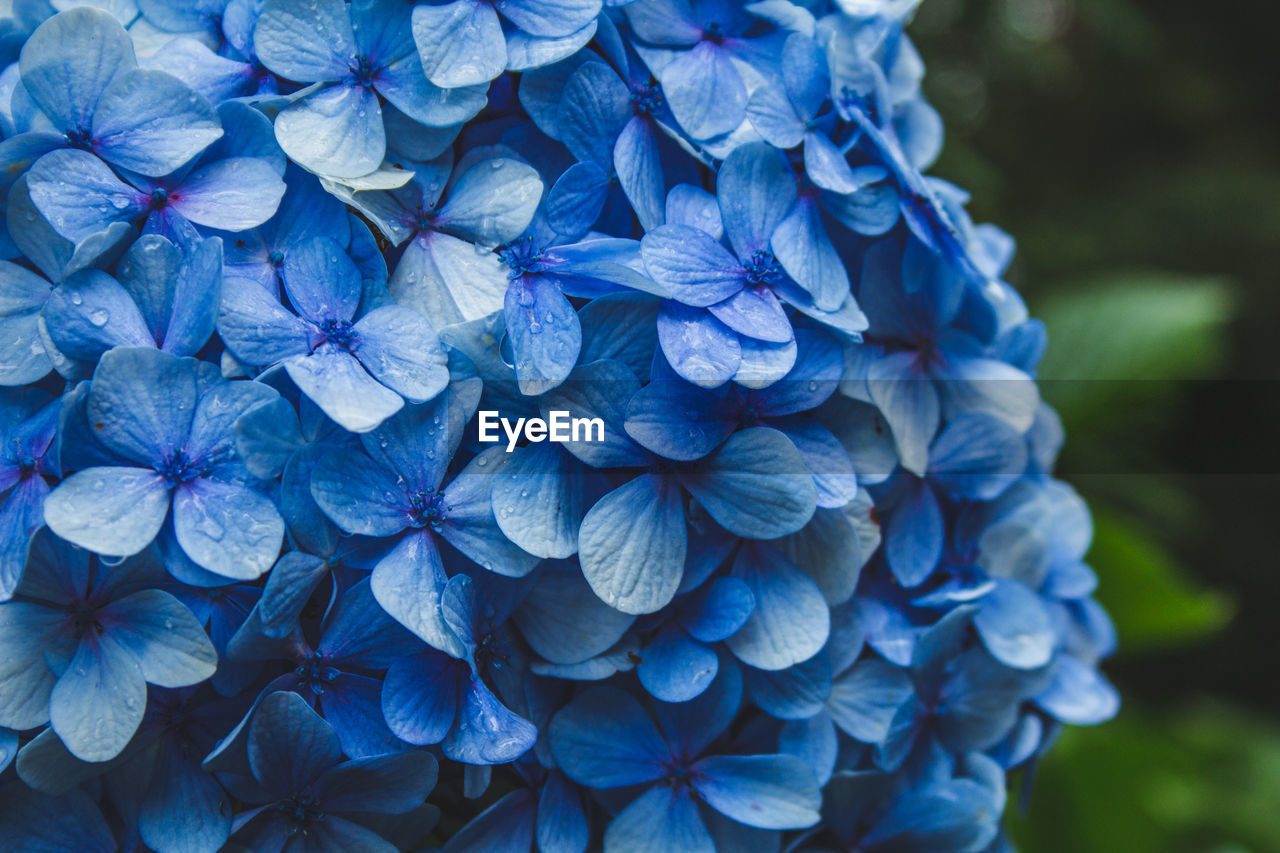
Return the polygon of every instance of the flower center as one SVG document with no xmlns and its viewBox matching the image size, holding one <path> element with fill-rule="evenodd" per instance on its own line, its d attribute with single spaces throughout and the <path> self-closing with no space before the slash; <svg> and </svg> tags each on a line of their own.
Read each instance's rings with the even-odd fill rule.
<svg viewBox="0 0 1280 853">
<path fill-rule="evenodd" d="M 165 479 L 168 486 L 173 487 L 188 483 L 205 473 L 189 459 L 183 450 L 178 450 L 165 459 L 158 471 Z"/>
<path fill-rule="evenodd" d="M 531 271 L 541 260 L 541 252 L 533 243 L 531 236 L 524 240 L 510 245 L 500 251 L 499 256 L 502 261 L 509 269 L 508 276 L 509 280 L 514 280 Z"/>
<path fill-rule="evenodd" d="M 739 423 L 742 428 L 749 428 L 758 425 L 760 420 L 760 414 L 754 407 L 748 406 L 743 409 L 739 415 Z"/>
<path fill-rule="evenodd" d="M 648 83 L 631 86 L 630 95 L 634 112 L 638 115 L 651 115 L 657 112 L 662 105 L 663 101 L 660 86 L 652 79 Z"/>
<path fill-rule="evenodd" d="M 681 791 L 690 787 L 696 775 L 685 763 L 673 762 L 664 763 L 664 774 L 662 782 L 677 791 Z"/>
<path fill-rule="evenodd" d="M 743 263 L 743 267 L 746 272 L 746 286 L 751 287 L 771 286 L 780 276 L 780 267 L 773 254 L 764 250 L 757 250 L 750 259 Z"/>
<path fill-rule="evenodd" d="M 357 341 L 358 337 L 351 323 L 347 320 L 335 319 L 327 319 L 320 324 L 320 331 L 324 339 L 344 348 L 350 349 Z"/>
<path fill-rule="evenodd" d="M 96 608 L 86 603 L 79 603 L 73 612 L 73 625 L 75 633 L 79 637 L 92 630 L 99 635 L 104 634 L 104 626 L 98 618 Z"/>
<path fill-rule="evenodd" d="M 722 25 L 719 22 L 713 21 L 706 24 L 703 29 L 703 36 L 704 40 L 712 42 L 714 44 L 721 44 L 725 37 Z"/>
<path fill-rule="evenodd" d="M 274 267 L 278 268 L 282 266 L 284 259 L 284 253 L 278 249 L 271 252 L 268 257 L 270 264 Z"/>
<path fill-rule="evenodd" d="M 313 694 L 320 695 L 326 691 L 327 686 L 340 675 L 340 671 L 331 665 L 331 656 L 315 654 L 302 660 L 299 665 L 295 668 L 294 673 Z"/>
<path fill-rule="evenodd" d="M 449 508 L 445 503 L 443 494 L 436 492 L 419 492 L 411 497 L 411 523 L 416 528 L 429 527 L 433 530 L 438 532 L 446 519 Z"/>
<path fill-rule="evenodd" d="M 73 148 L 82 149 L 89 149 L 92 144 L 92 139 L 91 132 L 86 128 L 78 127 L 68 131 L 64 135 L 68 145 Z"/>
<path fill-rule="evenodd" d="M 314 822 L 323 821 L 325 814 L 321 802 L 311 794 L 299 794 L 276 803 L 275 807 L 277 811 L 284 813 L 289 823 L 288 832 L 290 836 L 305 832 L 307 825 Z"/>
<path fill-rule="evenodd" d="M 362 55 L 357 57 L 355 65 L 349 66 L 351 72 L 359 84 L 366 88 L 372 88 L 377 69 L 372 64 L 368 57 Z"/>
<path fill-rule="evenodd" d="M 168 205 L 170 199 L 168 191 L 163 188 L 158 187 L 152 191 L 150 196 L 151 200 L 151 207 L 154 209 L 161 209 Z"/>
</svg>

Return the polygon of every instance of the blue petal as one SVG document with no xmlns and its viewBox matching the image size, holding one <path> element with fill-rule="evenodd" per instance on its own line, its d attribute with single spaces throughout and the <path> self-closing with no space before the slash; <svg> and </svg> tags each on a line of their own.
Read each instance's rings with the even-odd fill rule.
<svg viewBox="0 0 1280 853">
<path fill-rule="evenodd" d="M 184 552 L 201 567 L 222 576 L 245 580 L 255 579 L 268 570 L 278 556 L 284 533 L 284 524 L 273 503 L 268 497 L 245 486 L 208 479 L 198 479 L 175 490 L 173 516 L 176 536 Z"/>
<path fill-rule="evenodd" d="M 679 585 L 687 550 L 687 537 L 681 492 L 675 482 L 667 478 L 644 473 L 601 498 L 586 514 L 579 535 L 580 558 L 584 574 L 595 593 L 611 606 L 628 613 L 646 613 L 658 610 L 670 601 Z"/>
<path fill-rule="evenodd" d="M 28 188 L 32 202 L 58 234 L 73 242 L 78 243 L 109 227 L 112 223 L 136 221 L 148 209 L 150 198 L 119 180 L 105 163 L 87 151 L 64 149 L 50 152 L 40 159 L 27 174 Z"/>
<path fill-rule="evenodd" d="M 19 731 L 43 725 L 49 718 L 49 697 L 57 679 L 46 662 L 46 653 L 52 652 L 71 656 L 76 648 L 67 649 L 63 613 L 29 602 L 12 600 L 0 608 L 0 639 L 9 652 L 0 659 L 0 678 L 6 686 L 0 694 L 0 726 Z M 28 578 L 33 574 L 32 568 L 39 568 L 33 559 L 27 572 Z"/>
<path fill-rule="evenodd" d="M 773 233 L 791 209 L 797 197 L 796 182 L 783 154 L 776 149 L 762 143 L 753 143 L 737 147 L 725 160 L 717 176 L 717 196 L 728 238 L 739 258 L 748 259 L 757 251 L 768 250 Z"/>
<path fill-rule="evenodd" d="M 666 359 L 681 377 L 701 387 L 712 388 L 722 385 L 734 376 L 740 368 L 742 349 L 737 335 L 703 309 L 687 306 L 674 300 L 667 300 L 662 303 L 657 323 L 659 340 Z"/>
<path fill-rule="evenodd" d="M 774 417 L 793 414 L 815 408 L 831 397 L 844 373 L 844 355 L 842 346 L 834 336 L 817 329 L 802 328 L 795 331 L 796 362 L 784 379 L 752 394 L 752 404 L 761 415 Z"/>
<path fill-rule="evenodd" d="M 690 50 L 681 54 L 663 68 L 659 75 L 665 97 L 676 119 L 687 133 L 695 139 L 708 139 L 734 130 L 745 120 L 748 97 L 747 89 L 727 50 L 709 41 L 702 41 Z"/>
<path fill-rule="evenodd" d="M 522 577 L 530 572 L 540 559 L 511 542 L 503 535 L 496 519 L 491 499 L 493 476 L 486 468 L 497 468 L 496 455 L 504 453 L 498 448 L 492 448 L 473 460 L 442 492 L 448 510 L 438 532 L 453 546 L 486 569 L 508 577 Z"/>
<path fill-rule="evenodd" d="M 513 282 L 506 295 L 504 310 L 508 335 L 515 355 L 515 369 L 523 394 L 542 393 L 559 384 L 569 375 L 577 361 L 581 338 L 579 321 L 572 305 L 560 290 L 543 276 Z"/>
<path fill-rule="evenodd" d="M 55 289 L 45 307 L 45 319 L 50 336 L 60 351 L 72 358 L 92 362 L 113 346 L 155 346 L 155 341 L 134 301 L 119 283 L 104 273 L 91 270 L 79 273 Z"/>
<path fill-rule="evenodd" d="M 633 115 L 631 96 L 627 86 L 612 68 L 602 62 L 586 62 L 567 81 L 562 92 L 556 119 L 558 137 L 577 160 L 591 162 L 607 172 L 613 170 L 615 142 Z"/>
<path fill-rule="evenodd" d="M 477 251 L 475 245 L 441 232 L 426 232 L 414 238 L 405 248 L 388 285 L 398 303 L 414 309 L 431 319 L 439 329 L 485 317 L 501 310 L 509 282 L 505 270 L 495 253 Z"/>
<path fill-rule="evenodd" d="M 816 202 L 812 197 L 806 196 L 799 199 L 791 211 L 779 224 L 772 235 L 770 247 L 788 274 L 806 291 L 811 295 L 817 308 L 826 311 L 837 311 L 849 293 L 849 279 L 848 274 L 822 222 Z"/>
<path fill-rule="evenodd" d="M 645 791 L 612 820 L 605 833 L 604 844 L 611 853 L 662 853 L 678 850 L 684 853 L 715 853 L 716 847 L 689 792 L 672 786 L 656 785 Z"/>
<path fill-rule="evenodd" d="M 423 316 L 409 309 L 388 304 L 367 314 L 353 326 L 359 340 L 353 351 L 362 364 L 379 381 L 412 402 L 424 402 L 433 398 L 447 386 L 448 380 L 445 351 L 434 331 Z"/>
<path fill-rule="evenodd" d="M 434 220 L 436 226 L 484 246 L 493 246 L 513 240 L 523 232 L 530 222 L 542 196 L 544 185 L 536 170 L 527 164 L 511 158 L 494 158 L 479 161 L 462 172 L 449 191 L 449 196 Z"/>
<path fill-rule="evenodd" d="M 647 233 L 641 242 L 641 254 L 649 274 L 673 297 L 686 305 L 707 306 L 720 302 L 741 290 L 744 285 L 745 273 L 742 266 L 734 256 L 707 233 L 687 225 L 664 225 Z"/>
<path fill-rule="evenodd" d="M 929 478 L 957 495 L 989 500 L 1003 492 L 1026 468 L 1026 444 L 1022 437 L 1002 420 L 982 414 L 967 414 L 954 419 L 937 436 L 930 453 Z"/>
<path fill-rule="evenodd" d="M 832 94 L 827 51 L 812 38 L 797 31 L 788 37 L 783 47 L 781 70 L 788 94 L 805 120 L 815 117 L 823 103 Z"/>
<path fill-rule="evenodd" d="M 627 467 L 647 464 L 652 457 L 626 435 L 623 425 L 626 404 L 640 386 L 635 376 L 626 366 L 616 361 L 605 359 L 578 367 L 567 381 L 543 397 L 540 404 L 546 414 L 553 410 L 568 411 L 573 418 L 600 418 L 605 424 L 604 441 L 569 441 L 563 443 L 564 448 L 589 465 L 596 468 Z"/>
<path fill-rule="evenodd" d="M 703 457 L 727 438 L 738 427 L 738 418 L 721 394 L 716 394 L 678 380 L 653 381 L 635 393 L 628 404 L 625 425 L 628 434 L 641 445 L 665 458 L 688 461 Z"/>
<path fill-rule="evenodd" d="M 793 333 L 790 321 L 777 297 L 772 290 L 764 288 L 743 288 L 720 302 L 710 305 L 707 310 L 722 323 L 739 334 L 764 342 L 784 344 L 792 340 Z"/>
<path fill-rule="evenodd" d="M 181 687 L 199 683 L 213 674 L 217 661 L 217 654 L 202 626 L 185 606 L 167 592 L 152 589 L 137 592 L 109 604 L 100 610 L 101 620 L 112 641 L 135 661 L 142 676 L 147 682 L 163 687 Z"/>
<path fill-rule="evenodd" d="M 291 379 L 333 421 L 351 432 L 364 433 L 374 429 L 403 408 L 404 399 L 371 377 L 355 357 L 346 351 L 326 344 L 308 356 L 293 357 L 284 364 Z"/>
<path fill-rule="evenodd" d="M 76 8 L 49 18 L 33 32 L 23 47 L 20 62 L 22 87 L 62 132 L 81 128 L 88 129 L 102 93 L 115 78 L 135 66 L 133 46 L 124 28 L 108 14 L 92 8 Z"/>
<path fill-rule="evenodd" d="M 362 86 L 340 83 L 305 97 L 280 112 L 275 121 L 276 138 L 282 149 L 300 165 L 322 176 L 337 178 L 357 178 L 375 171 L 382 162 L 386 152 L 386 140 L 381 108 L 375 92 Z"/>
<path fill-rule="evenodd" d="M 751 428 L 737 433 L 701 463 L 699 471 L 682 474 L 681 481 L 719 524 L 732 533 L 748 538 L 773 539 L 799 530 L 812 517 L 816 504 L 816 490 L 812 478 L 794 445 L 778 431 L 766 428 Z"/>
<path fill-rule="evenodd" d="M 274 72 L 290 80 L 308 82 L 342 79 L 350 73 L 349 67 L 357 52 L 349 15 L 345 5 L 337 0 L 322 0 L 316 3 L 305 3 L 300 0 L 276 0 L 259 15 L 253 34 L 254 48 L 260 61 Z"/>
<path fill-rule="evenodd" d="M 623 128 L 613 147 L 612 162 L 622 188 L 633 208 L 642 228 L 649 231 L 663 224 L 665 179 L 659 146 L 659 139 L 653 122 L 633 117 Z"/>
<path fill-rule="evenodd" d="M 912 685 L 906 670 L 875 658 L 862 660 L 835 680 L 827 706 L 831 718 L 846 734 L 865 743 L 878 744 L 888 736 L 890 723 L 898 709 L 912 694 Z"/>
<path fill-rule="evenodd" d="M 442 752 L 447 758 L 469 764 L 504 764 L 514 760 L 529 750 L 537 738 L 538 730 L 533 724 L 506 708 L 478 678 L 471 678 L 465 684 L 454 727 L 441 743 Z"/>
<path fill-rule="evenodd" d="M 50 488 L 41 476 L 26 477 L 9 491 L 0 504 L 0 602 L 8 600 L 19 583 L 27 558 L 27 546 L 33 533 L 44 524 L 43 505 Z"/>
<path fill-rule="evenodd" d="M 539 796 L 536 821 L 538 850 L 542 853 L 585 853 L 590 838 L 590 830 L 581 795 L 562 773 L 552 772 L 548 776 Z"/>
<path fill-rule="evenodd" d="M 185 256 L 178 270 L 161 349 L 179 356 L 193 356 L 202 349 L 215 329 L 221 298 L 222 272 L 222 245 L 220 239 L 205 240 Z"/>
<path fill-rule="evenodd" d="M 578 565 L 571 561 L 548 562 L 541 570 L 536 582 L 512 617 L 532 650 L 546 660 L 561 664 L 574 664 L 583 662 L 610 649 L 634 622 L 634 617 L 612 608 L 596 597 L 584 579 Z"/>
<path fill-rule="evenodd" d="M 371 577 L 371 587 L 380 605 L 398 622 L 435 648 L 455 656 L 461 656 L 457 641 L 444 623 L 439 604 L 447 579 L 437 548 L 430 533 L 420 531 L 403 537 L 390 552 L 377 563 Z"/>
<path fill-rule="evenodd" d="M 214 162 L 199 168 L 186 177 L 171 199 L 170 206 L 192 222 L 203 226 L 230 231 L 243 231 L 262 225 L 275 214 L 285 191 L 285 185 L 276 171 L 267 161 L 251 157 L 234 157 Z"/>
<path fill-rule="evenodd" d="M 685 702 L 701 694 L 716 676 L 719 665 L 717 656 L 711 648 L 692 639 L 679 626 L 669 623 L 641 650 L 642 660 L 635 669 L 640 682 L 652 696 L 666 702 Z"/>
<path fill-rule="evenodd" d="M 983 358 L 953 358 L 939 374 L 943 406 L 950 417 L 967 412 L 979 412 L 1004 420 L 1016 431 L 1023 432 L 1030 428 L 1039 404 L 1039 395 L 1034 382 L 1027 374 L 1004 362 Z"/>
<path fill-rule="evenodd" d="M 39 336 L 40 312 L 50 295 L 50 284 L 25 268 L 5 261 L 0 261 L 0 386 L 21 385 L 39 380 L 49 372 L 52 364 Z"/>
<path fill-rule="evenodd" d="M 820 818 L 821 792 L 813 773 L 800 759 L 789 755 L 755 755 L 751 756 L 714 756 L 703 759 L 694 765 L 693 786 L 712 808 L 744 824 L 767 829 L 799 829 L 814 825 Z"/>
<path fill-rule="evenodd" d="M 248 365 L 269 366 L 291 356 L 309 352 L 309 329 L 304 321 L 286 309 L 258 283 L 244 278 L 225 279 L 219 312 L 218 331 L 229 350 L 240 360 Z"/>
<path fill-rule="evenodd" d="M 380 699 L 383 684 L 382 679 L 343 672 L 325 686 L 323 694 L 318 697 L 319 707 L 325 718 L 333 727 L 346 755 L 358 759 L 401 752 L 406 748 L 403 742 L 390 730 L 385 721 Z"/>
<path fill-rule="evenodd" d="M 546 558 L 565 558 L 577 552 L 578 532 L 584 514 L 582 488 L 583 470 L 572 456 L 548 442 L 519 447 L 510 455 L 493 484 L 492 503 L 498 526 L 506 537 L 529 553 Z"/>
<path fill-rule="evenodd" d="M 858 494 L 857 479 L 853 463 L 841 442 L 823 425 L 813 421 L 789 419 L 776 425 L 794 444 L 814 477 L 817 490 L 817 506 L 824 508 L 839 508 L 847 505 Z"/>
<path fill-rule="evenodd" d="M 801 143 L 805 135 L 804 119 L 798 114 L 796 108 L 781 87 L 769 84 L 759 86 L 751 95 L 747 107 L 747 115 L 756 131 L 769 143 L 780 149 L 793 148 Z"/>
<path fill-rule="evenodd" d="M 534 841 L 534 831 L 537 818 L 533 806 L 533 796 L 529 790 L 522 788 L 511 792 L 483 811 L 450 837 L 442 849 L 442 853 L 528 853 Z M 542 853 L 551 853 L 552 849 L 540 846 L 536 848 Z"/>
<path fill-rule="evenodd" d="M 142 840 L 152 848 L 181 853 L 193 853 L 220 848 L 229 836 L 232 820 L 230 812 L 226 807 L 226 792 L 213 776 L 200 768 L 198 757 L 178 748 L 160 750 L 148 794 L 143 800 L 138 817 L 138 829 Z"/>
<path fill-rule="evenodd" d="M 131 555 L 139 552 L 154 540 L 169 512 L 169 489 L 160 475 L 148 469 L 130 468 L 89 468 L 64 480 L 45 500 L 45 522 L 59 536 L 92 551 L 112 555 Z"/>
<path fill-rule="evenodd" d="M 807 719 L 819 713 L 832 690 L 831 666 L 829 656 L 820 653 L 797 665 L 773 672 L 752 669 L 748 669 L 744 677 L 744 683 L 753 701 L 764 711 L 775 718 L 788 720 Z"/>
<path fill-rule="evenodd" d="M 552 751 L 558 766 L 570 779 L 592 788 L 608 789 L 654 781 L 663 774 L 662 763 L 670 758 L 667 747 L 652 720 L 635 698 L 615 687 L 592 687 L 574 699 L 552 719 L 549 729 Z"/>
<path fill-rule="evenodd" d="M 116 77 L 103 93 L 93 119 L 93 151 L 114 165 L 140 174 L 157 176 L 168 174 L 189 161 L 221 136 L 223 131 L 213 107 L 205 98 L 171 75 L 156 70 L 134 69 Z"/>
<path fill-rule="evenodd" d="M 325 771 L 338 764 L 341 758 L 340 744 L 332 728 L 311 709 L 300 695 L 290 692 L 274 692 L 261 701 L 253 712 L 248 741 L 248 759 L 255 778 L 272 798 L 285 798 L 307 789 L 320 779 Z"/>
<path fill-rule="evenodd" d="M 725 641 L 737 657 L 748 665 L 767 670 L 779 670 L 807 660 L 817 654 L 827 640 L 830 627 L 830 615 L 824 599 L 813 580 L 770 548 L 760 545 L 743 547 L 733 565 L 733 575 L 750 587 L 756 603 L 754 611 L 744 626 Z"/>
<path fill-rule="evenodd" d="M 828 136 L 819 132 L 808 132 L 805 137 L 804 158 L 806 174 L 819 188 L 839 194 L 849 194 L 858 191 L 861 186 L 845 155 L 833 144 Z"/>
<path fill-rule="evenodd" d="M 724 237 L 724 230 L 720 209 L 715 196 L 704 189 L 687 183 L 680 183 L 671 188 L 665 198 L 665 217 L 668 224 L 686 225 L 702 231 L 710 235 L 718 241 Z"/>
<path fill-rule="evenodd" d="M 317 787 L 317 793 L 327 808 L 340 812 L 354 811 L 378 814 L 403 814 L 421 804 L 435 785 L 438 769 L 435 757 L 427 752 L 412 751 L 399 754 L 363 758 L 344 762 L 325 773 Z"/>
<path fill-rule="evenodd" d="M 426 78 L 437 87 L 450 88 L 487 83 L 502 73 L 507 63 L 505 41 L 497 13 L 490 3 L 476 3 L 469 0 L 456 0 L 443 6 L 415 6 L 412 17 L 412 31 Z"/>
<path fill-rule="evenodd" d="M 1068 655 L 1059 655 L 1051 683 L 1035 697 L 1036 703 L 1060 721 L 1072 725 L 1092 725 L 1107 721 L 1117 713 L 1120 702 L 1118 692 L 1096 669 Z"/>
<path fill-rule="evenodd" d="M 0 809 L 0 846 L 14 850 L 49 851 L 75 851 L 79 853 L 108 853 L 119 849 L 109 826 L 92 798 L 82 790 L 73 790 L 59 797 L 51 797 L 32 790 L 23 785 L 12 785 Z"/>
<path fill-rule="evenodd" d="M 736 577 L 716 577 L 680 601 L 677 607 L 677 617 L 681 625 L 695 638 L 707 643 L 717 642 L 725 639 L 741 628 L 754 610 L 755 600 L 750 588 Z"/>
<path fill-rule="evenodd" d="M 943 550 L 945 534 L 942 512 L 932 489 L 925 482 L 912 479 L 906 486 L 901 500 L 887 516 L 885 523 L 885 556 L 896 579 L 906 588 L 914 588 L 923 582 L 937 565 Z"/>
<path fill-rule="evenodd" d="M 220 56 L 204 44 L 191 37 L 181 36 L 169 41 L 144 60 L 146 67 L 168 73 L 208 99 L 213 103 L 223 105 L 228 99 L 252 94 L 258 83 L 253 65 Z"/>
<path fill-rule="evenodd" d="M 460 680 L 463 664 L 435 650 L 428 650 L 417 655 L 403 658 L 393 664 L 386 673 L 382 695 L 382 708 L 387 724 L 396 735 L 411 744 L 424 745 L 439 743 L 452 728 L 458 708 Z"/>
<path fill-rule="evenodd" d="M 827 715 L 819 714 L 806 720 L 788 721 L 783 725 L 779 735 L 779 752 L 794 755 L 806 763 L 816 774 L 819 784 L 825 786 L 830 779 L 835 768 L 838 756 L 839 744 L 835 727 Z"/>
<path fill-rule="evenodd" d="M 300 551 L 291 551 L 282 556 L 273 566 L 258 604 L 258 610 L 265 634 L 277 638 L 287 636 L 306 603 L 323 578 L 328 575 L 330 568 L 323 559 Z"/>
<path fill-rule="evenodd" d="M 981 599 L 981 607 L 974 619 L 974 625 L 984 644 L 994 657 L 1005 665 L 1021 669 L 1033 669 L 1046 665 L 1052 659 L 1056 637 L 1051 616 L 1039 596 L 1020 582 L 1005 578 L 997 578 L 993 590 Z"/>
<path fill-rule="evenodd" d="M 146 684 L 134 656 L 107 634 L 97 638 L 91 634 L 82 639 L 74 656 L 52 691 L 49 704 L 50 724 L 72 754 L 84 761 L 104 761 L 115 757 L 131 739 L 143 719 L 146 703 Z"/>
<path fill-rule="evenodd" d="M 311 491 L 318 505 L 336 524 L 347 532 L 375 536 L 389 536 L 402 530 L 409 525 L 411 508 L 409 495 L 402 485 L 403 476 L 363 454 L 338 447 L 320 459 L 312 475 Z"/>
<path fill-rule="evenodd" d="M 521 30 L 536 36 L 547 37 L 565 36 L 578 30 L 590 23 L 601 10 L 601 3 L 597 0 L 495 0 L 494 5 L 504 16 Z"/>
<path fill-rule="evenodd" d="M 564 172 L 548 193 L 545 208 L 547 224 L 559 234 L 568 239 L 576 239 L 586 234 L 599 218 L 607 200 L 611 184 L 609 175 L 594 162 L 579 162 Z"/>
<path fill-rule="evenodd" d="M 916 366 L 916 354 L 909 352 L 900 352 L 880 358 L 871 364 L 868 371 L 867 384 L 871 400 L 881 412 L 891 428 L 902 466 L 909 471 L 922 477 L 928 465 L 929 447 L 939 426 L 941 410 L 937 391 L 932 380 L 922 375 Z"/>
</svg>

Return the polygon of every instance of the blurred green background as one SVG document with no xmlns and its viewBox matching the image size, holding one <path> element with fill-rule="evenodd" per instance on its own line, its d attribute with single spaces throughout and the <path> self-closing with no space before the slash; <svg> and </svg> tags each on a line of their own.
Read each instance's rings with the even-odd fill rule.
<svg viewBox="0 0 1280 853">
<path fill-rule="evenodd" d="M 1280 478 L 1280 366 L 1280 77 L 1275 64 L 1275 12 L 1250 0 L 925 0 L 910 30 L 929 67 L 924 88 L 948 125 L 947 145 L 934 173 L 971 190 L 974 219 L 999 223 L 1016 236 L 1020 248 L 1010 278 L 1051 331 L 1041 374 L 1045 397 L 1059 408 L 1069 435 L 1059 472 L 1082 492 L 1095 512 L 1096 534 L 1090 559 L 1101 577 L 1099 596 L 1116 621 L 1121 650 L 1105 668 L 1125 696 L 1120 718 L 1099 728 L 1068 730 L 1043 766 L 1010 825 L 1023 853 L 1269 853 L 1280 850 L 1280 722 L 1276 659 L 1280 574 L 1276 565 Z"/>
</svg>

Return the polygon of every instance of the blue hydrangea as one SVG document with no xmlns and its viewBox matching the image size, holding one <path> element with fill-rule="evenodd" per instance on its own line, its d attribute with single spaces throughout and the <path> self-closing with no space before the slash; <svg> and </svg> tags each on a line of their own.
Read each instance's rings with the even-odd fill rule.
<svg viewBox="0 0 1280 853">
<path fill-rule="evenodd" d="M 919 92 L 923 65 L 906 32 L 916 0 L 739 3 L 728 0 L 199 0 L 130 0 L 94 5 L 19 3 L 0 30 L 0 672 L 0 848 L 18 850 L 478 851 L 991 853 L 1012 849 L 1001 828 L 1009 774 L 1031 768 L 1065 725 L 1098 725 L 1116 714 L 1119 698 L 1099 668 L 1116 643 L 1085 558 L 1093 534 L 1087 506 L 1051 473 L 1062 430 L 1035 387 L 1045 332 L 1003 277 L 1015 247 L 1006 233 L 968 218 L 965 192 L 926 172 L 942 147 L 942 122 Z"/>
</svg>

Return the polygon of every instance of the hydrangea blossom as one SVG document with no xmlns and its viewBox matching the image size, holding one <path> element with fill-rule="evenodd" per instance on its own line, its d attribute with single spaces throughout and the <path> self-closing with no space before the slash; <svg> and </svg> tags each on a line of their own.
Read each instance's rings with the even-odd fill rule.
<svg viewBox="0 0 1280 853">
<path fill-rule="evenodd" d="M 1087 507 L 1051 470 L 1064 436 L 1034 384 L 1045 333 L 1004 278 L 1014 241 L 997 227 L 970 221 L 964 192 L 927 172 L 942 146 L 942 123 L 919 91 L 923 65 L 906 32 L 916 0 L 632 0 L 198 0 L 127 0 L 105 4 L 18 3 L 0 30 L 0 650 L 0 848 L 180 853 L 298 849 L 644 853 L 650 851 L 990 853 L 1012 849 L 1000 829 L 1009 777 L 1030 770 L 1064 725 L 1097 725 L 1117 713 L 1118 695 L 1098 669 L 1116 642 L 1085 560 L 1092 534 Z"/>
</svg>

